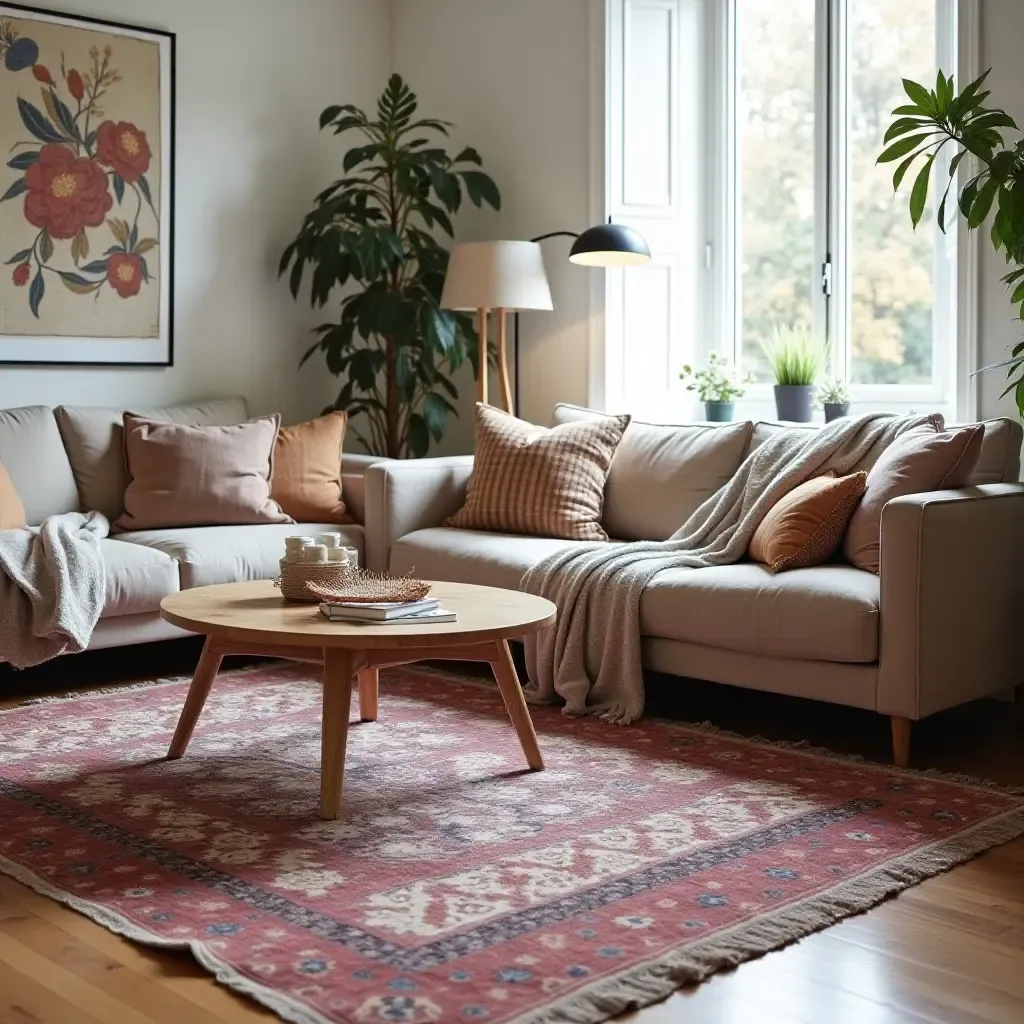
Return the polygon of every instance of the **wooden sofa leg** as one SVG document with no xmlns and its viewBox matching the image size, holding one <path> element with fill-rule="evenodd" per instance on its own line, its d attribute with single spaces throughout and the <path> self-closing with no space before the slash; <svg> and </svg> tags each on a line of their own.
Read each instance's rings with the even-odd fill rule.
<svg viewBox="0 0 1024 1024">
<path fill-rule="evenodd" d="M 891 716 L 891 726 L 893 750 L 893 759 L 896 766 L 902 768 L 909 768 L 910 754 L 911 734 L 913 722 L 908 718 L 897 716 Z"/>
</svg>

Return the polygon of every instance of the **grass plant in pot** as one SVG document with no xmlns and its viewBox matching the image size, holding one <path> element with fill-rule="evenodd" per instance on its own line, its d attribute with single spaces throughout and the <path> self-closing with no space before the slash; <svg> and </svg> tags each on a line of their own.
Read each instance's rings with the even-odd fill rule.
<svg viewBox="0 0 1024 1024">
<path fill-rule="evenodd" d="M 696 391 L 705 407 L 705 417 L 709 422 L 727 422 L 733 420 L 735 399 L 742 397 L 744 393 L 743 381 L 739 380 L 735 369 L 729 360 L 717 353 L 711 352 L 706 367 L 696 370 L 689 364 L 684 366 L 679 376 L 681 380 L 687 381 L 687 391 Z"/>
<path fill-rule="evenodd" d="M 811 422 L 815 391 L 814 386 L 826 363 L 826 347 L 814 338 L 809 328 L 801 324 L 785 326 L 776 325 L 769 336 L 761 342 L 763 352 L 776 381 L 774 391 L 778 419 L 785 421 Z"/>
<path fill-rule="evenodd" d="M 823 408 L 826 423 L 849 415 L 850 403 L 849 391 L 845 382 L 838 378 L 828 378 L 821 386 L 818 393 L 818 399 Z"/>
</svg>

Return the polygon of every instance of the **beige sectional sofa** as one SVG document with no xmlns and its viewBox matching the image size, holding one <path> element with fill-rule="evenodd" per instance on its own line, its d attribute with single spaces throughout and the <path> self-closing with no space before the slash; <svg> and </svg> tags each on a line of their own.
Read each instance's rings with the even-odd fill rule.
<svg viewBox="0 0 1024 1024">
<path fill-rule="evenodd" d="M 644 664 L 661 672 L 872 709 L 892 717 L 898 760 L 905 761 L 911 720 L 1024 683 L 1017 642 L 1019 609 L 1024 592 L 1024 487 L 1018 481 L 1022 427 L 1012 420 L 988 420 L 981 460 L 969 488 L 907 496 L 888 503 L 882 517 L 880 576 L 838 563 L 777 574 L 751 562 L 706 569 L 665 571 L 648 586 L 641 605 Z M 462 505 L 472 467 L 472 456 L 380 463 L 366 469 L 369 563 L 428 578 L 516 588 L 524 572 L 545 556 L 574 544 L 567 540 L 450 529 L 443 522 Z M 747 453 L 782 426 L 768 423 L 657 425 L 632 421 L 614 457 L 605 492 L 604 525 L 613 539 L 666 539 L 703 500 L 731 476 Z M 558 406 L 556 423 L 594 414 L 576 407 Z"/>
<path fill-rule="evenodd" d="M 365 467 L 375 461 L 374 457 L 345 455 L 342 469 L 344 500 L 357 523 L 340 527 L 327 524 L 220 526 L 121 533 L 101 541 L 107 576 L 106 606 L 91 639 L 90 649 L 153 641 L 187 635 L 159 618 L 159 601 L 170 592 L 203 585 L 276 576 L 285 536 L 295 533 L 342 532 L 347 546 L 357 548 L 365 558 L 363 483 Z M 120 514 L 126 480 L 120 409 L 33 406 L 0 411 L 0 456 L 25 506 L 29 525 L 39 525 L 48 515 L 99 508 L 112 522 Z M 137 409 L 159 418 L 194 424 L 234 424 L 247 420 L 246 402 L 238 397 L 161 409 Z"/>
</svg>

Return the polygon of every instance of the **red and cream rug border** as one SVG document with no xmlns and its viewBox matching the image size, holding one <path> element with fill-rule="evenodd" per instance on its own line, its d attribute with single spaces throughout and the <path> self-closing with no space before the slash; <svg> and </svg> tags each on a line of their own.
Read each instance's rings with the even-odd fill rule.
<svg viewBox="0 0 1024 1024">
<path fill-rule="evenodd" d="M 827 891 L 717 933 L 713 939 L 680 952 L 671 952 L 602 980 L 516 1020 L 516 1024 L 599 1024 L 618 1014 L 663 1001 L 679 988 L 705 980 L 713 974 L 782 947 L 851 916 L 863 913 L 921 882 L 949 870 L 986 851 L 1024 835 L 1024 808 L 1016 808 L 958 835 L 940 840 L 832 887 Z M 186 950 L 219 982 L 255 1000 L 294 1024 L 331 1024 L 330 1020 L 306 1005 L 245 976 L 214 955 L 204 942 L 193 940 L 168 940 L 106 908 L 57 888 L 20 865 L 0 856 L 0 872 L 40 894 L 71 908 L 120 936 L 156 948 Z M 723 730 L 710 723 L 683 723 L 659 718 L 659 724 L 702 731 L 741 742 L 790 751 L 794 754 L 851 764 L 889 774 L 923 778 L 1014 796 L 1024 795 L 1024 787 L 1012 787 L 964 774 L 943 772 L 936 769 L 900 769 L 812 745 L 806 741 L 779 741 Z M 170 677 L 153 681 L 26 700 L 8 711 L 36 704 L 113 698 L 128 691 L 183 684 L 188 678 Z M 460 676 L 458 682 L 493 689 L 491 683 Z M 418 666 L 418 670 L 452 678 L 449 672 Z M 224 672 L 222 676 L 245 675 L 252 667 Z"/>
</svg>

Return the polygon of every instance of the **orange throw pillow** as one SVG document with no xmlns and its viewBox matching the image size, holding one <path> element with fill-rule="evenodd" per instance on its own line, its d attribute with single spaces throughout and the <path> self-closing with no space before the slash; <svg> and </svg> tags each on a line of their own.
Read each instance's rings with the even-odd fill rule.
<svg viewBox="0 0 1024 1024">
<path fill-rule="evenodd" d="M 345 524 L 353 522 L 342 499 L 341 461 L 347 414 L 339 410 L 316 419 L 281 429 L 276 444 L 272 485 L 272 497 L 285 512 L 299 522 Z"/>
<path fill-rule="evenodd" d="M 22 529 L 27 525 L 25 508 L 8 473 L 4 467 L 0 464 L 0 530 Z"/>
<path fill-rule="evenodd" d="M 826 561 L 840 546 L 849 520 L 865 490 L 867 475 L 864 471 L 837 478 L 831 473 L 807 481 L 791 490 L 771 508 L 756 530 L 749 547 L 750 557 L 777 572 L 818 565 Z"/>
</svg>

